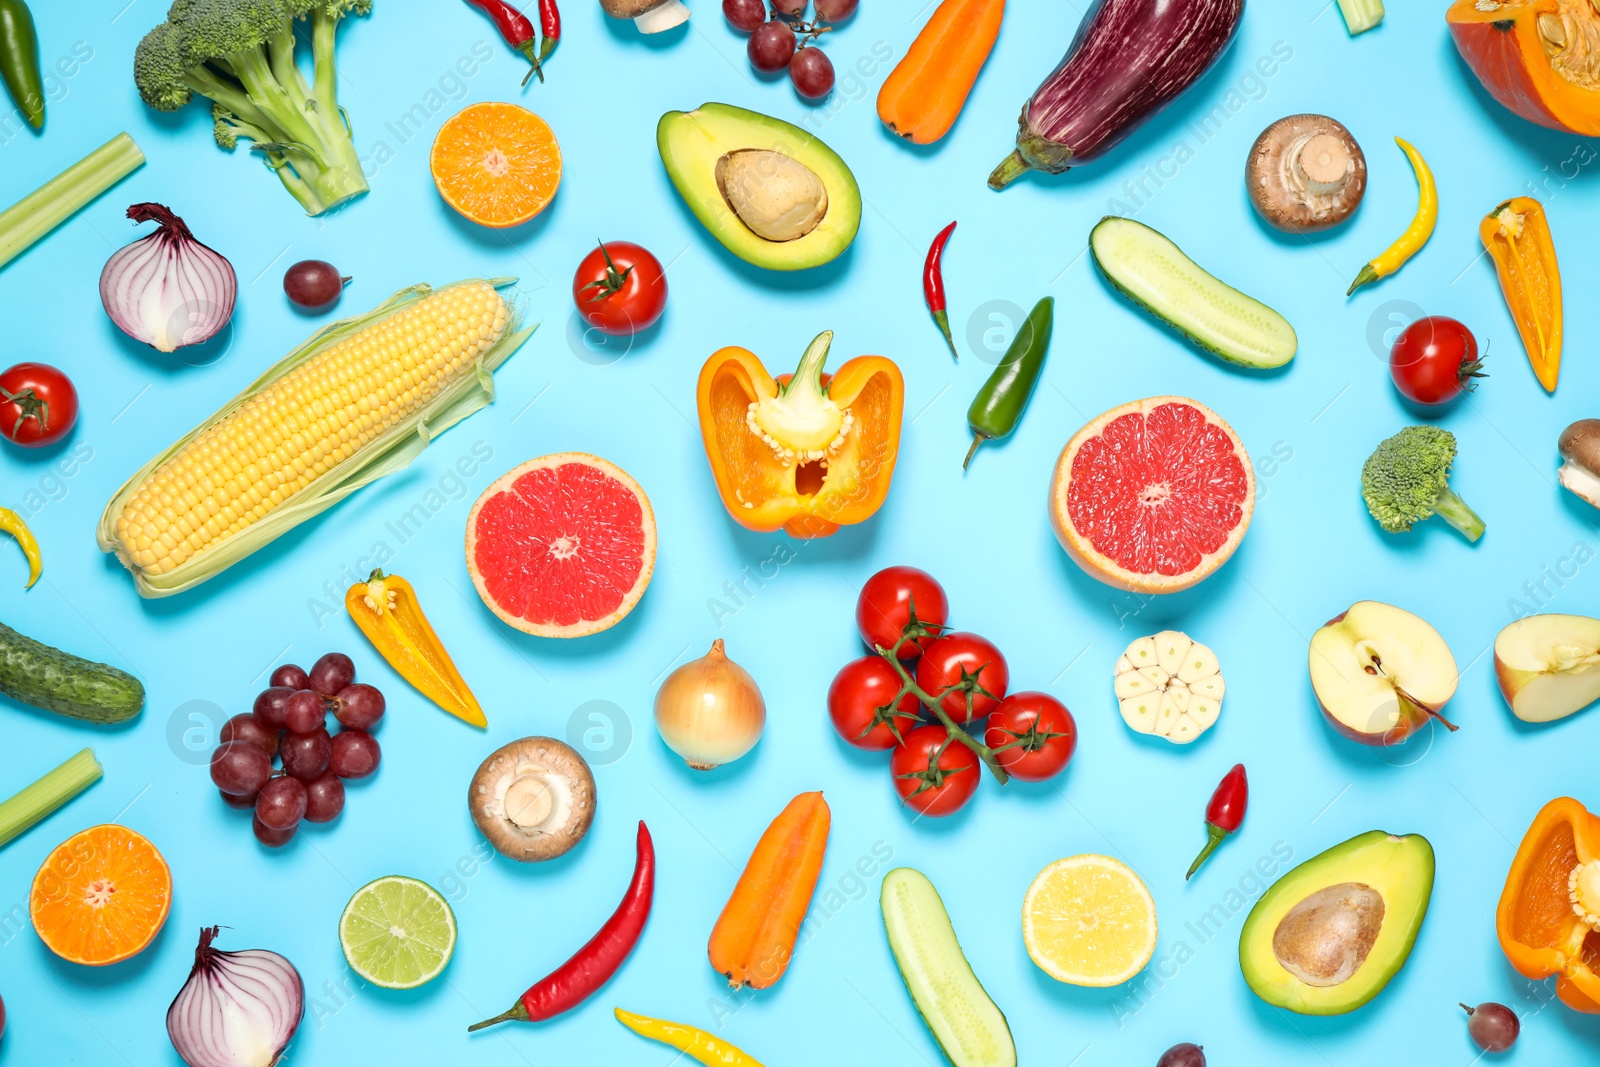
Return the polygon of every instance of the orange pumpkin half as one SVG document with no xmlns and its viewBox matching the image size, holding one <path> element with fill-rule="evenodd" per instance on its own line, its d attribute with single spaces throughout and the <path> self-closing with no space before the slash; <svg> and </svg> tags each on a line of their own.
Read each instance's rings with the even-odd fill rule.
<svg viewBox="0 0 1600 1067">
<path fill-rule="evenodd" d="M 1463 58 L 1490 94 L 1505 107 L 1532 123 L 1585 136 L 1600 136 L 1600 10 L 1589 0 L 1455 0 L 1445 15 L 1453 38 Z"/>
</svg>

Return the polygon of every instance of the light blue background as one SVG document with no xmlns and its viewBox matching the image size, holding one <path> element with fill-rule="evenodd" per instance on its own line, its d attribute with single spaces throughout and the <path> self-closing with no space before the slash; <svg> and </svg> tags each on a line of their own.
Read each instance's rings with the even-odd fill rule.
<svg viewBox="0 0 1600 1067">
<path fill-rule="evenodd" d="M 106 765 L 104 782 L 0 853 L 0 988 L 10 1019 L 0 1063 L 176 1064 L 162 1025 L 202 924 L 224 923 L 223 948 L 276 948 L 300 967 L 311 1000 L 292 1063 L 668 1064 L 675 1054 L 616 1025 L 612 1005 L 713 1028 L 770 1064 L 939 1062 L 889 959 L 878 912 L 874 847 L 931 875 L 977 973 L 1010 1018 L 1023 1064 L 1140 1065 L 1177 1040 L 1202 1041 L 1214 1064 L 1468 1063 L 1475 1057 L 1456 1001 L 1502 1000 L 1529 1014 L 1516 1060 L 1543 1065 L 1592 1061 L 1600 1029 L 1511 973 L 1494 941 L 1493 910 L 1515 845 L 1539 805 L 1567 792 L 1595 805 L 1596 712 L 1537 730 L 1513 721 L 1495 690 L 1488 646 L 1532 581 L 1554 611 L 1595 611 L 1596 513 L 1555 485 L 1555 437 L 1595 393 L 1595 150 L 1587 140 L 1527 125 L 1490 101 L 1455 56 L 1438 3 L 1396 3 L 1382 28 L 1355 40 L 1321 0 L 1252 4 L 1230 53 L 1196 91 L 1093 167 L 991 193 L 983 177 L 1010 150 L 1018 106 L 1062 55 L 1083 4 L 1013 0 L 993 55 L 952 135 L 929 150 L 899 145 L 879 127 L 872 98 L 927 11 L 875 0 L 825 41 L 842 83 L 822 109 L 754 75 L 712 0 L 696 0 L 689 28 L 650 40 L 574 0 L 545 84 L 517 91 L 524 65 L 464 3 L 387 0 L 342 35 L 341 91 L 363 156 L 377 161 L 370 195 L 332 217 L 311 220 L 257 163 L 214 147 L 204 106 L 160 116 L 139 103 L 129 73 L 134 42 L 162 16 L 158 0 L 35 4 L 47 65 L 83 41 L 93 57 L 53 84 L 47 130 L 0 143 L 0 200 L 7 204 L 121 129 L 131 130 L 150 163 L 0 274 L 7 362 L 41 358 L 71 373 L 84 407 L 69 444 L 52 454 L 0 449 L 0 501 L 28 514 L 45 552 L 45 580 L 23 595 L 21 558 L 5 547 L 7 622 L 40 639 L 133 670 L 149 688 L 146 712 L 126 729 L 96 729 L 4 702 L 0 715 L 0 793 L 8 794 L 87 744 Z M 357 314 L 408 283 L 514 273 L 538 332 L 497 375 L 497 402 L 438 441 L 419 461 L 189 595 L 146 602 L 92 537 L 103 504 L 129 474 L 311 332 L 278 291 L 286 264 L 325 257 L 354 277 L 339 311 Z M 947 586 L 957 622 L 1000 643 L 1017 687 L 1050 689 L 1076 712 L 1080 754 L 1056 783 L 983 788 L 972 807 L 946 822 L 914 821 L 896 805 L 885 763 L 837 741 L 823 711 L 829 678 L 859 650 L 851 618 L 858 583 L 891 562 L 926 566 Z M 695 374 L 717 346 L 745 344 L 783 371 L 822 328 L 836 330 L 835 355 L 890 354 L 908 379 L 901 459 L 889 501 L 873 521 L 809 545 L 738 529 L 720 508 L 692 420 Z M 1043 499 L 1057 451 L 1080 423 L 1115 404 L 1159 392 L 1196 396 L 1230 419 L 1256 460 L 1260 494 L 1252 531 L 1232 563 L 1193 593 L 1153 603 L 1113 592 L 1078 573 L 1051 537 Z M 1206 942 L 1188 929 L 1283 850 L 1300 860 L 1371 828 L 1426 834 L 1439 856 L 1432 907 L 1409 965 L 1373 1005 L 1341 1019 L 1291 1017 L 1259 1002 L 1241 981 L 1234 955 L 1242 907 Z M 534 639 L 494 622 L 471 591 L 460 549 L 470 499 L 516 462 L 557 450 L 589 450 L 621 464 L 649 491 L 661 532 L 654 584 L 632 616 L 607 634 L 567 643 Z M 788 278 L 748 268 L 712 242 L 670 190 L 652 139 L 661 111 L 722 100 L 810 124 L 854 167 L 866 206 L 855 246 L 831 268 Z M 390 697 L 382 767 L 335 823 L 268 853 L 208 783 L 206 705 L 245 711 L 271 665 L 344 649 Z M 1461 438 L 1456 487 L 1489 523 L 1477 547 L 1436 521 L 1405 537 L 1382 536 L 1360 505 L 1357 470 L 1371 446 L 1409 420 L 1371 344 L 1418 309 L 1461 317 L 1490 345 L 1489 380 L 1439 420 Z M 1433 621 L 1462 666 L 1453 735 L 1427 733 L 1389 753 L 1342 742 L 1321 722 L 1305 677 L 1306 640 L 1321 622 L 1362 597 L 1390 600 Z M 1208 361 L 1112 295 L 1083 255 L 1088 229 L 1107 210 L 1132 212 L 1296 324 L 1302 351 L 1285 373 L 1258 378 Z M 625 709 L 633 739 L 619 759 L 596 767 L 601 807 L 591 835 L 566 859 L 537 868 L 485 862 L 463 800 L 471 770 L 495 746 L 532 732 L 565 736 L 575 708 L 598 699 Z M 26 927 L 26 891 L 43 856 L 73 831 L 113 819 L 149 835 L 172 864 L 176 899 L 166 931 L 138 958 L 100 971 L 61 962 Z M 1159 974 L 1141 995 L 1059 986 L 1030 963 L 1019 938 L 1019 902 L 1047 862 L 1086 850 L 1120 855 L 1148 880 L 1160 909 Z M 817 899 L 832 909 L 775 989 L 732 1001 L 704 958 L 707 934 L 759 832 L 795 792 L 825 789 L 835 822 Z M 242 289 L 231 337 L 184 361 L 126 341 L 100 311 L 95 280 L 110 252 L 135 236 L 122 208 L 149 198 L 167 203 L 236 265 Z M 474 228 L 441 204 L 426 171 L 427 146 L 441 121 L 469 99 L 522 101 L 549 120 L 565 152 L 563 187 L 548 212 L 509 234 Z M 1372 188 L 1354 223 L 1310 243 L 1267 231 L 1247 204 L 1240 178 L 1247 147 L 1267 122 L 1304 109 L 1333 112 L 1366 147 Z M 430 707 L 389 670 L 327 596 L 385 540 L 489 712 L 486 737 Z M 424 877 L 454 898 L 461 940 L 443 979 L 410 994 L 348 988 L 335 921 L 354 888 L 389 872 Z M 1476 235 L 1478 218 L 1502 199 L 1533 190 L 1547 203 L 1567 278 L 1567 361 L 1554 399 L 1535 383 Z M 717 638 L 759 679 L 771 709 L 766 738 L 748 759 L 712 774 L 690 773 L 655 738 L 649 704 L 661 676 Z M 1187 750 L 1135 738 L 1116 715 L 1109 673 L 1127 641 L 1171 624 L 1214 646 L 1230 684 L 1221 724 Z M 502 1010 L 598 929 L 626 885 L 640 816 L 653 831 L 661 865 L 654 914 L 636 954 L 600 996 L 558 1021 L 467 1037 L 466 1024 Z M 667 317 L 622 356 L 589 348 L 571 325 L 570 272 L 597 237 L 641 241 L 671 267 Z M 1058 302 L 1051 362 L 1020 430 L 960 472 L 966 403 L 991 369 L 969 343 L 1048 292 Z M 1345 300 L 1347 280 L 1410 220 L 1416 188 L 1392 135 L 1413 139 L 1439 175 L 1439 231 L 1400 276 Z M 1186 886 L 1207 796 L 1228 765 L 1248 764 L 1254 801 L 1242 831 Z M 925 243 L 952 216 L 961 220 L 946 260 L 952 318 L 966 355 L 953 367 L 920 301 Z M 445 504 L 403 545 L 385 526 L 441 488 Z M 408 141 L 387 128 L 416 103 L 427 121 Z M 460 483 L 449 475 L 475 448 L 493 455 Z M 488 60 L 459 82 L 449 72 L 475 49 Z M 92 454 L 62 479 L 51 468 L 76 448 Z M 1189 125 L 1220 105 L 1209 141 Z M 724 589 L 765 572 L 736 603 Z"/>
</svg>

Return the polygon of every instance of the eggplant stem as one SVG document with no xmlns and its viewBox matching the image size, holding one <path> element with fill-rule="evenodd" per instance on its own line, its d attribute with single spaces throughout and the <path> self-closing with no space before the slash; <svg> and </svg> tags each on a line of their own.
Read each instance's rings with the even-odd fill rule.
<svg viewBox="0 0 1600 1067">
<path fill-rule="evenodd" d="M 1025 172 L 1030 168 L 1019 149 L 1013 151 L 1004 161 L 994 169 L 988 179 L 988 185 L 995 190 L 1002 189 Z"/>
</svg>

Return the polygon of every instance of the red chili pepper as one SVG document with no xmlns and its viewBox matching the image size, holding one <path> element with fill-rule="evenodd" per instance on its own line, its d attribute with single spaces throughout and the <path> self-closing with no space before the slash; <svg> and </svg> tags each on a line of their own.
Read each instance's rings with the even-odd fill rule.
<svg viewBox="0 0 1600 1067">
<path fill-rule="evenodd" d="M 539 0 L 538 8 L 540 17 L 542 37 L 539 54 L 541 63 L 552 53 L 561 37 L 561 22 L 556 0 Z"/>
<path fill-rule="evenodd" d="M 469 5 L 482 11 L 492 20 L 506 42 L 528 59 L 532 67 L 521 83 L 525 86 L 530 78 L 537 74 L 540 81 L 544 81 L 541 64 L 541 56 L 536 48 L 536 34 L 532 22 L 507 0 L 465 0 Z"/>
<path fill-rule="evenodd" d="M 652 839 L 642 820 L 638 826 L 636 867 L 630 884 L 619 906 L 594 937 L 563 965 L 527 990 L 512 1008 L 498 1016 L 474 1024 L 468 1028 L 469 1032 L 507 1021 L 544 1021 L 578 1006 L 607 982 L 623 964 L 639 940 L 651 910 L 655 863 Z"/>
<path fill-rule="evenodd" d="M 1188 880 L 1226 837 L 1238 830 L 1245 815 L 1248 801 L 1248 786 L 1244 764 L 1236 764 L 1221 781 L 1211 797 L 1206 810 L 1208 842 L 1185 875 Z"/>
<path fill-rule="evenodd" d="M 925 300 L 955 359 L 959 359 L 949 326 L 941 262 L 944 249 L 957 224 L 953 221 L 936 235 L 926 256 L 923 279 Z"/>
</svg>

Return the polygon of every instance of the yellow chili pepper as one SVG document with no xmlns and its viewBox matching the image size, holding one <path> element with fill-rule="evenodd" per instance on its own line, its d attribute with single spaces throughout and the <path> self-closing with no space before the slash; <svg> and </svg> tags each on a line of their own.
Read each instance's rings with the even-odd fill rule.
<svg viewBox="0 0 1600 1067">
<path fill-rule="evenodd" d="M 1550 227 L 1541 204 L 1530 197 L 1516 197 L 1501 204 L 1480 222 L 1480 239 L 1494 261 L 1504 296 L 1518 329 L 1533 370 L 1547 392 L 1553 392 L 1557 386 L 1563 339 L 1563 310 L 1560 274 Z"/>
<path fill-rule="evenodd" d="M 759 1062 L 735 1046 L 701 1030 L 689 1026 L 634 1014 L 616 1007 L 614 1014 L 621 1023 L 642 1036 L 659 1041 L 679 1050 L 699 1062 L 714 1067 L 763 1067 Z"/>
<path fill-rule="evenodd" d="M 33 534 L 22 518 L 10 509 L 0 507 L 0 529 L 11 534 L 17 541 L 24 553 L 29 564 L 30 573 L 26 588 L 31 588 L 38 580 L 42 571 L 42 558 L 38 544 Z"/>
<path fill-rule="evenodd" d="M 421 610 L 413 588 L 403 577 L 374 570 L 367 581 L 354 584 L 348 591 L 344 602 L 352 619 L 394 669 L 410 683 L 440 707 L 472 725 L 485 728 L 487 720 L 479 704 Z"/>
<path fill-rule="evenodd" d="M 1438 212 L 1437 192 L 1432 172 L 1419 152 L 1410 143 L 1396 136 L 1395 141 L 1406 155 L 1414 170 L 1419 188 L 1419 205 L 1414 218 L 1407 230 L 1386 250 L 1363 267 L 1347 292 L 1347 296 L 1362 286 L 1395 273 L 1427 243 L 1435 228 Z"/>
</svg>

